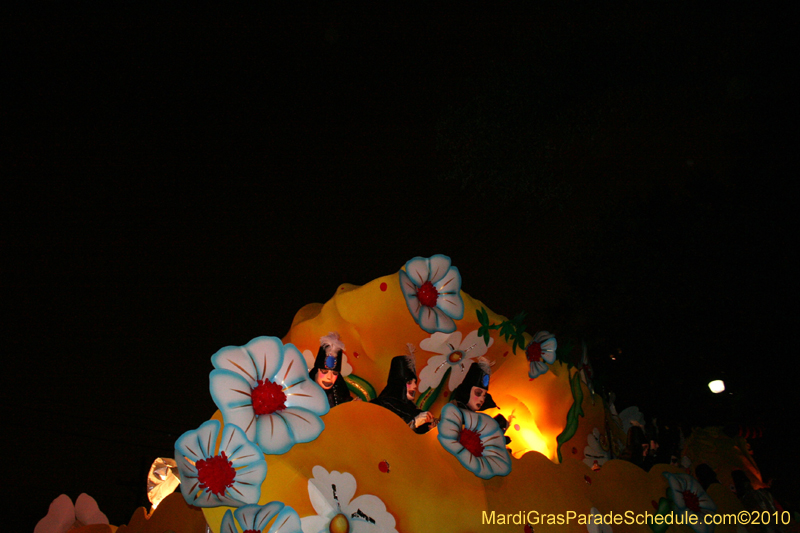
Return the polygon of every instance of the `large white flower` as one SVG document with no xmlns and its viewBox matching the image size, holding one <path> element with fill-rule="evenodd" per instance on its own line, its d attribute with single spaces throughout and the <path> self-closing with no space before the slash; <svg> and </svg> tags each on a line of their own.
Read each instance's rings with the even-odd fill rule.
<svg viewBox="0 0 800 533">
<path fill-rule="evenodd" d="M 599 466 L 601 466 L 611 458 L 607 440 L 605 436 L 601 434 L 598 428 L 594 428 L 593 432 L 587 437 L 588 444 L 583 451 L 585 456 L 583 461 L 588 467 L 593 467 L 595 463 Z"/>
<path fill-rule="evenodd" d="M 295 510 L 280 502 L 275 501 L 262 505 L 248 505 L 237 509 L 233 515 L 229 509 L 223 517 L 220 528 L 220 533 L 238 533 L 235 523 L 237 521 L 243 533 L 301 533 L 300 517 Z M 271 521 L 273 524 L 267 529 Z"/>
<path fill-rule="evenodd" d="M 439 332 L 450 333 L 456 330 L 455 320 L 463 318 L 464 304 L 460 294 L 461 278 L 457 268 L 451 266 L 450 257 L 438 254 L 428 258 L 417 257 L 405 263 L 405 271 L 399 270 L 400 285 L 408 308 L 414 319 L 424 331 L 430 333 Z"/>
<path fill-rule="evenodd" d="M 361 495 L 353 500 L 356 490 L 356 480 L 350 473 L 333 471 L 329 472 L 321 466 L 317 465 L 312 468 L 313 478 L 308 481 L 308 490 L 311 503 L 317 515 L 305 517 L 301 519 L 303 533 L 325 533 L 338 531 L 356 533 L 397 533 L 395 518 L 387 511 L 383 502 L 375 495 Z"/>
<path fill-rule="evenodd" d="M 262 484 L 267 474 L 267 465 L 263 454 L 257 445 L 247 439 L 243 431 L 235 425 L 226 425 L 219 439 L 220 425 L 218 420 L 210 420 L 201 425 L 198 429 L 184 433 L 175 443 L 175 458 L 181 478 L 180 488 L 186 502 L 199 507 L 211 507 L 226 506 L 237 507 L 258 502 Z M 214 451 L 219 440 L 219 452 Z"/>
<path fill-rule="evenodd" d="M 315 440 L 325 427 L 320 417 L 328 412 L 329 407 L 325 393 L 309 376 L 304 359 L 296 347 L 290 344 L 284 346 L 280 340 L 274 337 L 258 337 L 242 347 L 225 347 L 212 356 L 211 361 L 215 368 L 210 374 L 210 390 L 212 398 L 222 413 L 226 424 L 234 424 L 242 428 L 250 439 L 257 443 L 266 454 L 283 454 L 295 444 Z"/>
<path fill-rule="evenodd" d="M 676 513 L 683 516 L 682 524 L 687 524 L 697 533 L 711 533 L 714 528 L 714 524 L 704 524 L 704 516 L 716 513 L 717 507 L 702 487 L 697 479 L 687 474 L 671 474 L 665 471 L 663 474 L 669 482 L 668 496 L 674 504 Z M 697 524 L 692 524 L 688 517 L 693 514 L 698 516 Z"/>
<path fill-rule="evenodd" d="M 555 362 L 556 356 L 557 342 L 554 335 L 546 331 L 540 331 L 534 335 L 531 341 L 526 347 L 526 357 L 530 363 L 529 378 L 533 379 L 547 372 L 549 365 Z"/>
<path fill-rule="evenodd" d="M 448 385 L 450 391 L 454 390 L 463 380 L 470 367 L 478 357 L 483 356 L 495 340 L 490 338 L 488 347 L 476 330 L 471 332 L 462 340 L 462 333 L 457 331 L 450 334 L 438 332 L 420 342 L 420 348 L 426 351 L 441 354 L 429 358 L 426 365 L 419 374 L 419 390 L 423 392 L 440 384 L 447 370 L 451 369 Z"/>
<path fill-rule="evenodd" d="M 494 419 L 484 414 L 462 409 L 452 404 L 446 404 L 441 411 L 441 417 L 438 426 L 438 439 L 442 446 L 459 460 L 463 466 L 482 479 L 488 479 L 497 475 L 504 476 L 511 472 L 511 459 L 506 447 L 504 434 L 502 430 Z"/>
</svg>

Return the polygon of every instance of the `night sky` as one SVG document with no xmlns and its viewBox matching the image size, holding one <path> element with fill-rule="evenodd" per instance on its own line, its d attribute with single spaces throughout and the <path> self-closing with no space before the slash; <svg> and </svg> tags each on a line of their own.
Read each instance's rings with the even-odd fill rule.
<svg viewBox="0 0 800 533">
<path fill-rule="evenodd" d="M 145 10 L 138 5 L 21 7 L 12 10 L 2 38 L 4 55 L 2 234 L 3 372 L 5 507 L 13 530 L 31 530 L 59 493 L 93 495 L 113 525 L 127 523 L 136 506 L 146 505 L 145 476 L 153 458 L 171 455 L 175 438 L 206 420 L 216 410 L 208 392 L 209 357 L 222 346 L 243 344 L 259 335 L 283 336 L 303 304 L 328 301 L 340 283 L 362 284 L 398 270 L 413 256 L 449 255 L 463 276 L 462 289 L 505 317 L 526 311 L 528 331 L 550 330 L 560 342 L 585 340 L 601 387 L 616 392 L 618 409 L 637 404 L 645 414 L 685 424 L 764 427 L 764 437 L 750 441 L 766 477 L 775 479 L 775 496 L 797 501 L 796 416 L 797 244 L 793 162 L 797 145 L 797 91 L 790 19 L 755 3 L 569 1 L 555 7 L 492 3 L 429 2 L 423 8 L 339 2 L 304 4 L 282 11 L 163 7 Z M 720 374 L 732 393 L 713 398 L 705 384 Z"/>
</svg>

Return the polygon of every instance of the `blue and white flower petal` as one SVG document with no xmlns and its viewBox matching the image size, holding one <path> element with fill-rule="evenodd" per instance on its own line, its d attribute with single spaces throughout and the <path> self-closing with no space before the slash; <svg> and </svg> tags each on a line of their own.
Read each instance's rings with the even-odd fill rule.
<svg viewBox="0 0 800 533">
<path fill-rule="evenodd" d="M 717 507 L 702 487 L 698 480 L 687 474 L 672 474 L 665 472 L 663 473 L 669 484 L 668 495 L 675 505 L 677 513 L 684 516 L 683 523 L 688 525 L 697 533 L 712 533 L 714 529 L 714 524 L 705 524 L 704 519 L 705 515 L 716 513 Z M 693 514 L 698 515 L 697 524 L 692 524 L 688 517 Z"/>
<path fill-rule="evenodd" d="M 451 266 L 450 257 L 438 254 L 428 258 L 416 257 L 406 263 L 405 270 L 399 272 L 400 284 L 407 306 L 414 320 L 428 333 L 441 332 L 450 333 L 456 330 L 455 321 L 463 318 L 464 310 L 463 300 L 460 294 L 461 278 L 457 268 Z"/>
<path fill-rule="evenodd" d="M 526 347 L 526 356 L 530 364 L 529 373 L 529 378 L 533 379 L 547 372 L 550 364 L 554 363 L 556 359 L 557 342 L 554 335 L 544 331 L 537 332 Z"/>
<path fill-rule="evenodd" d="M 495 420 L 487 415 L 458 408 L 452 404 L 446 404 L 442 410 L 438 430 L 438 439 L 442 446 L 459 460 L 463 466 L 482 479 L 488 479 L 495 476 L 504 476 L 509 474 L 511 470 L 511 459 L 506 446 L 504 434 Z M 475 449 L 475 439 L 479 439 L 479 449 Z M 472 437 L 472 443 L 467 442 L 466 435 Z"/>
<path fill-rule="evenodd" d="M 280 340 L 274 337 L 258 337 L 242 347 L 225 347 L 212 356 L 212 363 L 215 368 L 210 375 L 210 390 L 212 398 L 222 413 L 225 422 L 235 424 L 243 428 L 249 438 L 257 443 L 266 454 L 281 454 L 287 452 L 294 444 L 309 442 L 317 438 L 325 426 L 320 417 L 328 412 L 329 408 L 325 392 L 309 377 L 304 357 L 291 343 L 284 346 Z"/>
<path fill-rule="evenodd" d="M 234 524 L 238 523 L 242 531 L 252 531 L 260 533 L 302 533 L 299 515 L 296 511 L 280 502 L 274 501 L 263 505 L 247 505 L 236 510 L 234 516 L 229 509 L 224 515 L 220 529 L 220 533 L 239 533 Z"/>
<path fill-rule="evenodd" d="M 181 491 L 187 503 L 201 507 L 211 507 L 224 506 L 237 507 L 258 502 L 262 484 L 267 474 L 267 464 L 259 447 L 248 439 L 243 431 L 236 425 L 226 425 L 220 439 L 220 423 L 215 420 L 210 420 L 201 425 L 198 429 L 184 433 L 175 443 L 175 457 L 181 477 Z M 200 480 L 204 477 L 200 472 L 205 468 L 220 468 L 232 474 L 230 483 L 223 486 L 209 487 Z M 219 440 L 219 452 L 215 451 Z"/>
</svg>

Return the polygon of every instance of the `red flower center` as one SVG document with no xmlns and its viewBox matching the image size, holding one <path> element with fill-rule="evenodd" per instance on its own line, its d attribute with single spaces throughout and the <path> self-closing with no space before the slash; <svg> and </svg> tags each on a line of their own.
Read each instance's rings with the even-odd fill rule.
<svg viewBox="0 0 800 533">
<path fill-rule="evenodd" d="M 694 512 L 699 514 L 701 510 L 698 496 L 694 493 L 688 490 L 686 490 L 681 493 L 687 508 Z"/>
<path fill-rule="evenodd" d="M 426 281 L 417 291 L 417 296 L 421 304 L 428 307 L 435 307 L 438 297 L 438 292 L 430 281 Z"/>
<path fill-rule="evenodd" d="M 526 348 L 526 355 L 529 362 L 537 362 L 542 361 L 542 354 L 541 343 L 533 342 Z"/>
<path fill-rule="evenodd" d="M 482 457 L 484 449 L 484 447 L 481 441 L 480 434 L 468 429 L 464 429 L 460 432 L 459 441 L 474 457 Z"/>
<path fill-rule="evenodd" d="M 258 386 L 252 390 L 251 398 L 255 414 L 260 415 L 270 414 L 276 411 L 285 409 L 286 396 L 283 391 L 280 385 L 269 380 L 258 380 Z"/>
<path fill-rule="evenodd" d="M 214 456 L 204 460 L 198 460 L 195 465 L 198 473 L 198 478 L 201 488 L 206 489 L 216 495 L 223 494 L 227 488 L 233 484 L 235 477 L 235 471 L 231 463 L 226 456 L 224 451 L 218 456 Z"/>
<path fill-rule="evenodd" d="M 462 351 L 458 350 L 452 351 L 448 358 L 451 363 L 456 363 L 460 362 L 463 358 L 464 355 Z"/>
</svg>

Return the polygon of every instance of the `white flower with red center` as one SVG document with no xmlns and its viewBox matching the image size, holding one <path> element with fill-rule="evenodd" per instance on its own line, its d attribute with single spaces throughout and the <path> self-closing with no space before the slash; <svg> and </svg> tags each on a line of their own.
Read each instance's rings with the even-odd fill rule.
<svg viewBox="0 0 800 533">
<path fill-rule="evenodd" d="M 310 501 L 317 515 L 301 518 L 302 533 L 397 533 L 395 517 L 387 511 L 385 504 L 375 495 L 362 495 L 354 498 L 357 486 L 355 478 L 347 472 L 329 471 L 318 465 L 312 468 L 313 478 L 308 481 L 308 490 Z"/>
<path fill-rule="evenodd" d="M 233 514 L 229 509 L 225 514 L 220 525 L 220 533 L 239 533 L 236 527 L 237 522 L 241 528 L 242 533 L 301 533 L 300 518 L 296 511 L 280 502 L 274 501 L 263 505 L 249 505 L 239 508 Z"/>
<path fill-rule="evenodd" d="M 488 347 L 476 330 L 471 332 L 462 340 L 462 333 L 458 331 L 450 334 L 438 332 L 420 342 L 420 348 L 426 351 L 440 354 L 429 358 L 426 365 L 420 372 L 418 389 L 423 392 L 440 384 L 447 370 L 451 370 L 448 385 L 450 391 L 454 390 L 463 380 L 470 367 L 478 357 L 484 356 L 495 340 L 490 338 Z"/>
<path fill-rule="evenodd" d="M 529 373 L 529 378 L 533 379 L 547 372 L 549 365 L 555 362 L 556 356 L 557 342 L 554 335 L 544 331 L 540 331 L 534 335 L 531 341 L 525 348 L 526 356 L 530 364 Z"/>
<path fill-rule="evenodd" d="M 449 257 L 438 254 L 428 258 L 417 257 L 405 263 L 405 271 L 399 270 L 400 286 L 411 315 L 423 330 L 429 333 L 441 332 L 452 333 L 456 328 L 454 320 L 463 319 L 464 305 L 460 294 L 461 279 L 458 269 L 452 266 Z"/>
<path fill-rule="evenodd" d="M 509 474 L 511 470 L 511 460 L 506 445 L 504 433 L 495 420 L 484 414 L 462 409 L 452 404 L 447 404 L 443 407 L 438 428 L 438 439 L 442 446 L 459 460 L 463 466 L 482 479 L 488 479 L 495 476 L 504 476 Z"/>
<path fill-rule="evenodd" d="M 226 424 L 234 424 L 242 428 L 249 439 L 257 443 L 266 454 L 281 454 L 287 452 L 294 444 L 309 442 L 317 438 L 325 427 L 320 417 L 328 412 L 329 407 L 325 393 L 309 376 L 305 361 L 297 348 L 290 344 L 284 346 L 280 340 L 274 337 L 258 337 L 242 347 L 225 347 L 212 356 L 211 360 L 215 369 L 210 374 L 210 392 L 215 403 L 222 413 Z"/>
<path fill-rule="evenodd" d="M 225 425 L 220 439 L 220 423 L 215 420 L 210 420 L 201 425 L 198 429 L 184 433 L 175 443 L 175 459 L 180 473 L 181 481 L 180 488 L 186 502 L 199 507 L 211 507 L 224 506 L 237 507 L 258 502 L 262 484 L 267 474 L 267 465 L 262 452 L 257 445 L 249 440 L 241 429 L 234 425 Z"/>
<path fill-rule="evenodd" d="M 584 463 L 591 468 L 595 466 L 601 467 L 607 461 L 611 459 L 610 455 L 608 442 L 606 436 L 601 434 L 598 428 L 594 428 L 593 432 L 587 437 L 588 444 L 584 450 Z"/>
<path fill-rule="evenodd" d="M 716 513 L 717 507 L 702 487 L 697 479 L 687 474 L 672 474 L 665 472 L 663 474 L 669 482 L 668 496 L 674 504 L 676 513 L 684 515 L 683 524 L 687 524 L 697 533 L 710 533 L 714 528 L 713 524 L 704 524 L 704 515 Z M 693 514 L 698 516 L 696 524 L 692 524 L 688 517 Z"/>
</svg>

